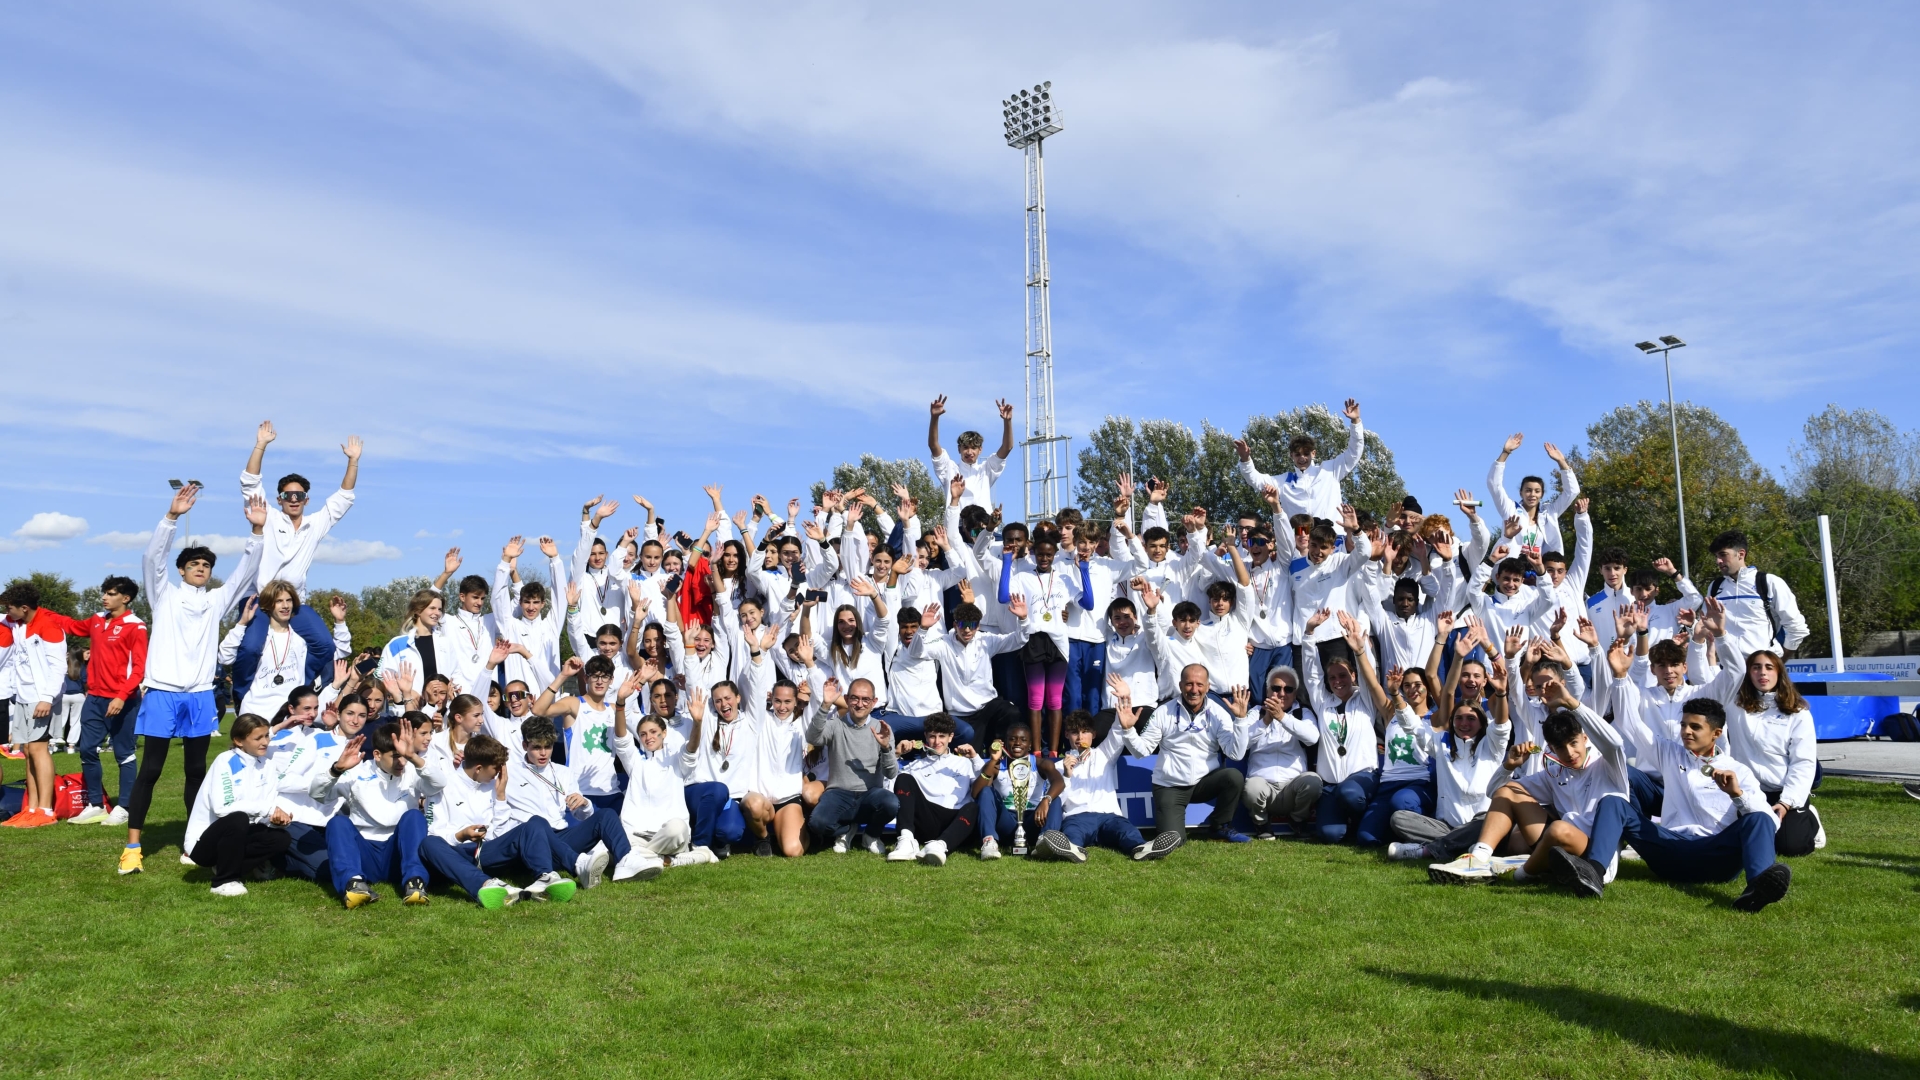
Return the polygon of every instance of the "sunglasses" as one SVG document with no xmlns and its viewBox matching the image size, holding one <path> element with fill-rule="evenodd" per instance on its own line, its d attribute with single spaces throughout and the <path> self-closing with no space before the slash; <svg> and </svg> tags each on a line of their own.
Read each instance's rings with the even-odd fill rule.
<svg viewBox="0 0 1920 1080">
<path fill-rule="evenodd" d="M 1286 694 L 1290 695 L 1296 693 L 1296 688 L 1288 684 L 1277 684 L 1272 687 L 1270 692 L 1277 694 Z"/>
<path fill-rule="evenodd" d="M 286 503 L 303 503 L 308 501 L 309 497 L 306 493 L 295 491 L 281 492 L 277 497 L 279 502 Z"/>
<path fill-rule="evenodd" d="M 521 690 L 516 692 L 511 692 L 506 695 L 509 700 L 523 700 L 532 696 L 528 693 Z"/>
<path fill-rule="evenodd" d="M 980 620 L 960 620 L 955 623 L 956 629 L 967 630 L 976 630 L 980 625 Z"/>
<path fill-rule="evenodd" d="M 1270 541 L 1263 537 L 1254 536 L 1248 538 L 1247 543 L 1250 548 L 1262 548 L 1270 546 Z"/>
</svg>

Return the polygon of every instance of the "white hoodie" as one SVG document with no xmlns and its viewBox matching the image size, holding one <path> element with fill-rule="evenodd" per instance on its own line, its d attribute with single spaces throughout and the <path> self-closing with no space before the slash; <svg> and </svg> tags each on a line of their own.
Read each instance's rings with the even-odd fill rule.
<svg viewBox="0 0 1920 1080">
<path fill-rule="evenodd" d="M 252 824 L 267 824 L 275 807 L 281 805 L 278 793 L 278 776 L 265 757 L 257 757 L 236 748 L 225 751 L 214 759 L 194 801 L 182 845 L 183 850 L 190 853 L 211 823 L 234 813 L 245 813 Z"/>
</svg>

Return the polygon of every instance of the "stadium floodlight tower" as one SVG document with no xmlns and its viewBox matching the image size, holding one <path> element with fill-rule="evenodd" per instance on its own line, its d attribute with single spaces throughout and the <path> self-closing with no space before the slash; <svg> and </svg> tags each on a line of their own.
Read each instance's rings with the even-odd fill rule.
<svg viewBox="0 0 1920 1080">
<path fill-rule="evenodd" d="M 1002 102 L 1007 145 L 1024 152 L 1026 165 L 1026 342 L 1023 462 L 1024 521 L 1031 522 L 1054 519 L 1065 502 L 1069 438 L 1056 433 L 1050 317 L 1050 280 L 1046 234 L 1043 156 L 1043 140 L 1064 130 L 1062 114 L 1052 98 L 1050 81 L 1017 91 Z"/>
</svg>

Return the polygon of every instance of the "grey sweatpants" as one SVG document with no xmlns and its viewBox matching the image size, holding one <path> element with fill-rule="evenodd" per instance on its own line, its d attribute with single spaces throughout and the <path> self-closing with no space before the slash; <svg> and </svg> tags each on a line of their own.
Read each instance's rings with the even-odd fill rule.
<svg viewBox="0 0 1920 1080">
<path fill-rule="evenodd" d="M 1317 773 L 1305 772 L 1282 784 L 1258 777 L 1247 777 L 1243 789 L 1243 802 L 1256 826 L 1265 826 L 1275 819 L 1303 823 L 1313 812 L 1323 792 L 1324 781 Z"/>
</svg>

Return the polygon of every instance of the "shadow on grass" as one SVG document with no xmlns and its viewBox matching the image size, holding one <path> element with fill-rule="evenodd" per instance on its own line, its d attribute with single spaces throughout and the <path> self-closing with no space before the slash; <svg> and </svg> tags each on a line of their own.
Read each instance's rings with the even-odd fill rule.
<svg viewBox="0 0 1920 1080">
<path fill-rule="evenodd" d="M 1909 1077 L 1920 1075 L 1920 1058 L 1863 1050 L 1823 1036 L 1762 1029 L 1616 995 L 1566 986 L 1537 986 L 1498 980 L 1366 968 L 1370 974 L 1427 990 L 1453 992 L 1485 1000 L 1509 1001 L 1531 1006 L 1568 1023 L 1615 1035 L 1647 1049 L 1712 1062 L 1726 1069 L 1802 1076 Z M 1920 995 L 1909 995 L 1902 1001 L 1910 1008 L 1920 1009 Z"/>
<path fill-rule="evenodd" d="M 1890 871 L 1920 880 L 1920 858 L 1912 855 L 1874 852 L 1828 852 L 1827 859 L 1838 865 L 1851 866 Z M 1916 882 L 1915 889 L 1920 891 L 1920 882 Z"/>
<path fill-rule="evenodd" d="M 1902 1006 L 1910 1011 L 1920 1012 L 1920 993 L 1910 993 L 1900 997 L 1899 1002 Z"/>
</svg>

